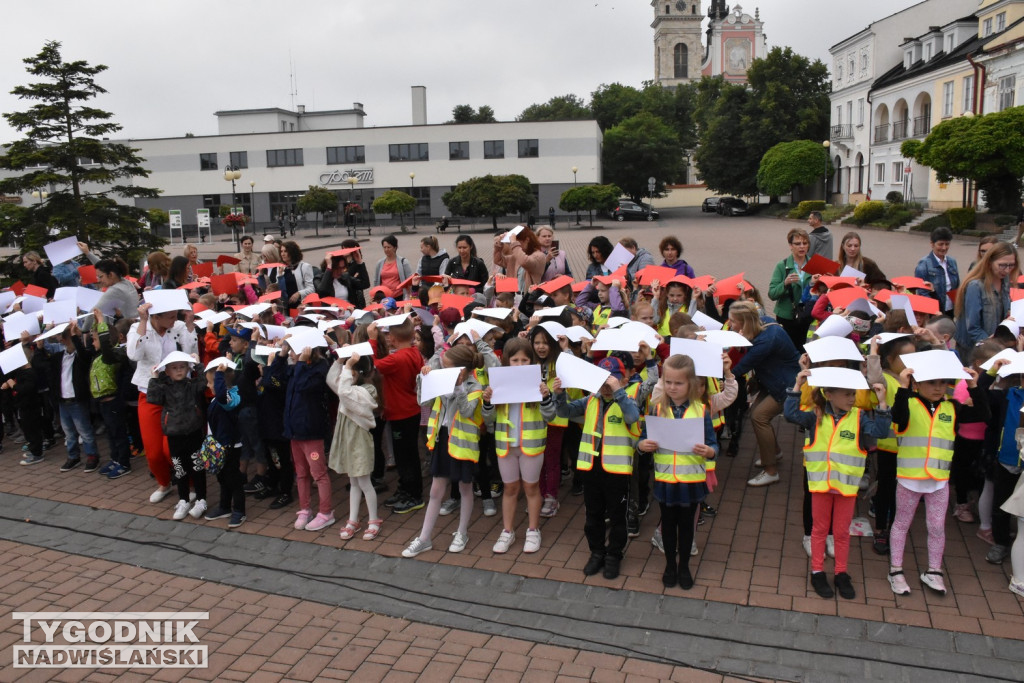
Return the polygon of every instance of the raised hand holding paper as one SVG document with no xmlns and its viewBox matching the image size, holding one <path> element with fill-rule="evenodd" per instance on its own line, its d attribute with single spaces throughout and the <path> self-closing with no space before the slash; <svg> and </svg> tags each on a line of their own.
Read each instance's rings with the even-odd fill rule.
<svg viewBox="0 0 1024 683">
<path fill-rule="evenodd" d="M 185 291 L 181 290 L 151 290 L 143 292 L 144 301 L 152 305 L 149 314 L 154 315 L 171 311 L 183 310 L 191 312 L 192 308 Z"/>
<path fill-rule="evenodd" d="M 455 390 L 456 384 L 463 368 L 455 367 L 432 370 L 427 374 L 420 377 L 420 402 L 429 401 L 441 396 L 451 395 Z"/>
<path fill-rule="evenodd" d="M 575 388 L 582 389 L 590 393 L 597 393 L 603 385 L 611 373 L 588 362 L 567 353 L 560 353 L 556 362 L 556 376 L 561 380 L 563 388 Z"/>
<path fill-rule="evenodd" d="M 679 338 L 671 338 L 670 343 L 670 351 L 671 355 L 681 354 L 689 357 L 694 361 L 695 374 L 700 377 L 709 377 L 722 378 L 724 374 L 724 368 L 721 349 L 718 345 L 704 341 Z"/>
<path fill-rule="evenodd" d="M 696 444 L 704 444 L 704 418 L 692 418 L 674 419 L 648 415 L 646 416 L 647 438 L 658 444 L 659 450 L 682 453 L 692 453 Z"/>
<path fill-rule="evenodd" d="M 70 236 L 44 245 L 44 250 L 52 266 L 55 266 L 78 257 L 83 253 L 79 247 L 77 236 Z"/>
<path fill-rule="evenodd" d="M 493 391 L 490 401 L 491 405 L 518 403 L 540 402 L 542 398 L 539 388 L 542 380 L 542 374 L 540 365 L 527 365 L 511 367 L 497 367 L 489 368 L 488 373 L 489 385 Z"/>
</svg>

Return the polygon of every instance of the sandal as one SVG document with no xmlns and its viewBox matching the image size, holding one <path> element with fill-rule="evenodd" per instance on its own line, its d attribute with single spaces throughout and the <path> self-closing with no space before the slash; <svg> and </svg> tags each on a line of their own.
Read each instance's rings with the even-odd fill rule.
<svg viewBox="0 0 1024 683">
<path fill-rule="evenodd" d="M 340 538 L 343 540 L 348 540 L 354 537 L 360 528 L 359 521 L 349 520 L 345 526 L 340 531 Z"/>
<path fill-rule="evenodd" d="M 381 519 L 374 520 L 369 520 L 366 531 L 363 536 L 363 540 L 369 541 L 375 539 L 379 533 L 383 520 Z"/>
</svg>

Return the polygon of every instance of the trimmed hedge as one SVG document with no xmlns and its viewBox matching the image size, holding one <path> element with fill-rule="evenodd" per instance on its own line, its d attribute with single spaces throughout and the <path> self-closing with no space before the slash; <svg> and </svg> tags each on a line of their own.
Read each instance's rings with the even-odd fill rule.
<svg viewBox="0 0 1024 683">
<path fill-rule="evenodd" d="M 904 197 L 902 193 L 898 191 L 891 191 L 885 196 L 885 201 L 892 204 L 904 204 Z"/>
<path fill-rule="evenodd" d="M 965 230 L 974 229 L 976 222 L 976 212 L 974 207 L 962 207 L 950 209 L 946 212 L 948 215 L 950 229 L 957 235 Z"/>
<path fill-rule="evenodd" d="M 812 211 L 824 211 L 827 203 L 823 200 L 810 200 L 803 201 L 789 211 L 788 218 L 795 219 L 802 219 L 807 218 Z"/>
<path fill-rule="evenodd" d="M 886 207 L 884 201 L 873 200 L 862 202 L 855 207 L 853 216 L 847 221 L 859 225 L 863 225 L 880 219 L 885 215 Z"/>
</svg>

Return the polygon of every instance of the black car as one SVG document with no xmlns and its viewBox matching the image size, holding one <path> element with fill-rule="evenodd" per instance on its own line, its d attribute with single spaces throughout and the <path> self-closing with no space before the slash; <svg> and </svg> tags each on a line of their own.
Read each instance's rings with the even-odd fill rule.
<svg viewBox="0 0 1024 683">
<path fill-rule="evenodd" d="M 721 215 L 733 216 L 740 215 L 744 215 L 748 213 L 748 204 L 744 201 L 735 197 L 723 197 L 720 201 L 717 207 L 717 212 Z"/>
<path fill-rule="evenodd" d="M 611 212 L 611 216 L 617 221 L 632 220 L 640 220 L 653 221 L 659 218 L 659 213 L 648 205 L 642 204 L 627 200 L 620 200 L 618 206 Z"/>
<path fill-rule="evenodd" d="M 717 196 L 711 196 L 713 197 L 708 197 L 703 200 L 701 207 L 702 212 L 717 212 L 720 203 L 722 198 Z"/>
</svg>

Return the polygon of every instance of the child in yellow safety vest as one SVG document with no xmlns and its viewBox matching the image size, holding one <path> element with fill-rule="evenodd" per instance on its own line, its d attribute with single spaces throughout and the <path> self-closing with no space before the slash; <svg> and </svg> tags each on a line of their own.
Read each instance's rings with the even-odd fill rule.
<svg viewBox="0 0 1024 683">
<path fill-rule="evenodd" d="M 873 412 L 856 407 L 858 389 L 867 384 L 859 370 L 840 368 L 827 368 L 835 377 L 829 381 L 837 386 L 821 386 L 816 382 L 812 392 L 813 411 L 801 410 L 800 402 L 801 390 L 814 371 L 805 369 L 798 373 L 794 387 L 788 392 L 783 412 L 787 420 L 807 430 L 804 448 L 804 466 L 812 502 L 813 524 L 811 535 L 811 585 L 820 597 L 831 598 L 835 595 L 824 573 L 826 542 L 830 527 L 835 530 L 835 589 L 844 599 L 854 599 L 856 594 L 847 570 L 850 540 L 849 528 L 854 513 L 859 485 L 867 463 L 866 437 L 880 438 L 888 434 L 891 420 L 883 383 L 871 386 L 879 402 Z"/>
<path fill-rule="evenodd" d="M 481 411 L 482 401 L 482 388 L 472 372 L 484 364 L 481 355 L 472 345 L 455 345 L 447 351 L 442 360 L 443 368 L 462 368 L 453 394 L 433 399 L 432 408 L 428 422 L 427 445 L 431 452 L 431 473 L 433 478 L 421 532 L 401 554 L 408 559 L 432 548 L 432 534 L 449 481 L 458 482 L 461 496 L 459 527 L 447 551 L 455 553 L 463 551 L 468 543 L 468 528 L 473 505 L 472 484 L 479 455 L 479 440 L 483 422 Z M 417 379 L 417 397 L 421 396 L 420 389 L 421 377 L 431 372 L 429 366 L 425 365 Z"/>
<path fill-rule="evenodd" d="M 559 509 L 558 495 L 562 474 L 561 469 L 563 448 L 570 421 L 553 414 L 547 421 L 547 429 L 541 474 L 539 484 L 539 492 L 542 498 L 542 505 L 539 513 L 541 517 L 550 518 L 555 516 Z M 564 345 L 566 352 L 571 354 L 568 337 L 560 336 L 556 339 L 547 328 L 539 325 L 531 329 L 529 337 L 533 352 L 542 370 L 542 379 L 550 389 L 556 378 L 556 364 Z M 568 389 L 569 399 L 582 398 L 582 391 L 578 389 Z"/>
<path fill-rule="evenodd" d="M 717 457 L 718 445 L 711 417 L 711 412 L 703 401 L 705 382 L 696 376 L 693 361 L 690 357 L 678 354 L 668 357 L 663 366 L 662 392 L 657 401 L 652 401 L 647 415 L 673 419 L 700 420 L 704 439 L 690 448 L 683 444 L 660 443 L 647 437 L 647 424 L 643 426 L 638 448 L 642 453 L 653 453 L 655 477 L 654 494 L 660 505 L 662 536 L 666 559 L 666 568 L 663 574 L 663 583 L 666 588 L 678 585 L 686 591 L 695 585 L 688 564 L 695 531 L 695 516 L 708 492 L 706 472 L 707 464 Z"/>
<path fill-rule="evenodd" d="M 906 538 L 919 502 L 924 498 L 926 510 L 928 568 L 920 577 L 923 585 L 942 595 L 946 593 L 941 566 L 945 541 L 945 520 L 949 497 L 948 483 L 952 461 L 957 422 L 987 422 L 991 416 L 987 392 L 977 387 L 977 371 L 969 368 L 962 369 L 971 377 L 966 381 L 972 405 L 958 403 L 946 396 L 955 379 L 934 379 L 914 382 L 916 391 L 910 389 L 914 368 L 906 367 L 900 374 L 900 384 L 892 410 L 893 425 L 898 438 L 896 508 L 890 535 L 890 586 L 896 595 L 907 595 L 911 592 L 903 573 L 903 563 Z M 955 357 L 952 351 L 929 351 L 928 354 L 948 354 Z"/>
<path fill-rule="evenodd" d="M 555 419 L 555 408 L 547 385 L 542 379 L 540 386 L 542 401 L 533 403 L 490 405 L 494 390 L 489 386 L 484 389 L 482 414 L 485 422 L 494 432 L 499 471 L 504 485 L 504 494 L 502 500 L 503 529 L 492 551 L 498 554 L 507 553 L 515 539 L 514 522 L 520 487 L 524 488 L 527 501 L 528 527 L 525 536 L 524 553 L 534 553 L 540 549 L 541 539 L 539 523 L 542 500 L 539 483 L 544 460 L 548 421 Z M 506 342 L 501 363 L 507 367 L 535 365 L 536 360 L 531 343 L 524 338 L 514 338 Z"/>
<path fill-rule="evenodd" d="M 583 570 L 586 576 L 594 575 L 603 569 L 605 579 L 617 579 L 627 539 L 626 505 L 635 448 L 640 432 L 639 423 L 640 415 L 636 402 L 625 393 L 625 367 L 619 358 L 610 357 L 600 360 L 599 366 L 611 373 L 597 393 L 568 403 L 560 380 L 556 379 L 551 388 L 555 396 L 556 415 L 567 418 L 584 417 L 583 431 L 576 468 L 583 476 L 585 519 L 584 529 L 591 555 Z"/>
</svg>

